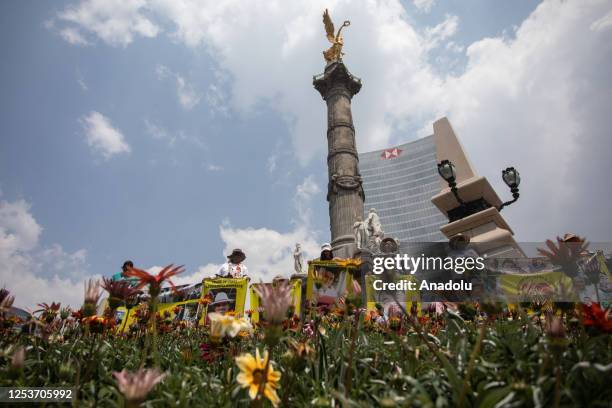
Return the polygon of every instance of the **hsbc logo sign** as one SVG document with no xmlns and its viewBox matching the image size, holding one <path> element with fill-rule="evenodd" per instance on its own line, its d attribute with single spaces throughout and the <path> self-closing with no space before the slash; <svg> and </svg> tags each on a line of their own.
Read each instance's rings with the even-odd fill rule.
<svg viewBox="0 0 612 408">
<path fill-rule="evenodd" d="M 391 149 L 387 149 L 382 152 L 380 157 L 385 160 L 387 159 L 391 159 L 399 157 L 402 152 L 402 150 L 398 148 L 389 148 Z"/>
</svg>

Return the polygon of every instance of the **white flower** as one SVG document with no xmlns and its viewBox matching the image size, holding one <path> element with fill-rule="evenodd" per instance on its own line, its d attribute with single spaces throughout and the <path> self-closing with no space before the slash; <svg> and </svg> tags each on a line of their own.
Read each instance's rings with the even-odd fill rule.
<svg viewBox="0 0 612 408">
<path fill-rule="evenodd" d="M 233 316 L 220 314 L 221 313 L 210 313 L 208 316 L 211 324 L 210 333 L 211 337 L 217 340 L 227 337 L 233 338 L 241 332 L 246 331 L 251 332 L 253 328 L 249 321 L 244 318 L 238 318 Z"/>
</svg>

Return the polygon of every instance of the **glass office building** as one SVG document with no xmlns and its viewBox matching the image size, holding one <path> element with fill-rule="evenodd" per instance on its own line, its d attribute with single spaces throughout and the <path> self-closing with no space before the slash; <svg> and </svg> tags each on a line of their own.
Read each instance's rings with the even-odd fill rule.
<svg viewBox="0 0 612 408">
<path fill-rule="evenodd" d="M 375 208 L 380 218 L 385 236 L 399 239 L 401 252 L 411 253 L 423 247 L 419 243 L 446 241 L 440 230 L 441 226 L 448 223 L 447 219 L 430 201 L 433 196 L 440 192 L 441 184 L 437 170 L 436 149 L 433 135 L 409 143 L 386 149 L 359 154 L 359 166 L 363 181 L 363 187 L 365 194 L 365 217 L 370 208 Z"/>
</svg>

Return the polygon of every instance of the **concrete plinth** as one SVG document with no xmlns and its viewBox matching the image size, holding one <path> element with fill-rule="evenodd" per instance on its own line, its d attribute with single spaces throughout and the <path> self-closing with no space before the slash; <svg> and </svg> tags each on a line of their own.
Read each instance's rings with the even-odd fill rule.
<svg viewBox="0 0 612 408">
<path fill-rule="evenodd" d="M 449 239 L 460 233 L 468 236 L 475 249 L 483 256 L 494 257 L 525 257 L 524 253 L 514 239 L 512 230 L 497 209 L 502 202 L 497 194 L 486 178 L 476 174 L 448 120 L 444 118 L 434 122 L 434 141 L 436 145 L 436 161 L 449 160 L 455 165 L 458 194 L 464 202 L 478 202 L 482 210 L 460 219 L 451 222 L 441 227 L 440 231 Z M 441 191 L 431 199 L 432 203 L 444 214 L 448 217 L 460 204 L 446 183 L 441 178 Z"/>
</svg>

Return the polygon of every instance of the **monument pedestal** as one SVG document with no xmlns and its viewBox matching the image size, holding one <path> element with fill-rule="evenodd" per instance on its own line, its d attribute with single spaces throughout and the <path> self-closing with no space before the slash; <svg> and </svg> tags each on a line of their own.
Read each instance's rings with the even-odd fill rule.
<svg viewBox="0 0 612 408">
<path fill-rule="evenodd" d="M 524 253 L 514 239 L 512 230 L 500 214 L 496 207 L 500 205 L 501 201 L 485 177 L 475 177 L 457 185 L 458 193 L 465 202 L 472 202 L 479 199 L 483 199 L 492 206 L 468 216 L 449 223 L 441 227 L 440 231 L 449 239 L 460 233 L 469 237 L 474 248 L 481 256 L 496 257 L 525 257 Z M 431 200 L 438 209 L 447 215 L 457 208 L 458 203 L 451 190 L 447 188 L 435 196 Z"/>
<path fill-rule="evenodd" d="M 430 199 L 432 203 L 444 214 L 449 218 L 450 222 L 439 229 L 449 239 L 460 233 L 469 237 L 476 251 L 489 257 L 525 257 L 524 253 L 513 237 L 513 231 L 497 209 L 502 203 L 498 195 L 485 177 L 478 176 L 464 152 L 448 120 L 444 118 L 434 122 L 434 138 L 437 149 L 437 161 L 449 160 L 455 164 L 458 195 L 466 204 L 462 207 L 457 199 L 443 180 L 441 180 L 442 191 Z"/>
</svg>

